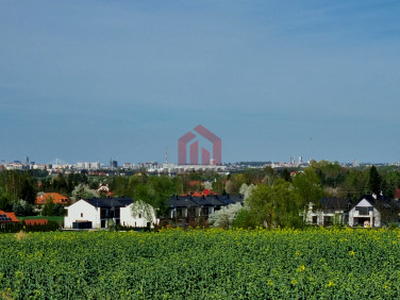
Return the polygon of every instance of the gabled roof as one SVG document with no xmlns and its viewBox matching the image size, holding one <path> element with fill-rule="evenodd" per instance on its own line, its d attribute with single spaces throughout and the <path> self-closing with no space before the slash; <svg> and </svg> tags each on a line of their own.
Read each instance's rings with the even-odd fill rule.
<svg viewBox="0 0 400 300">
<path fill-rule="evenodd" d="M 320 202 L 320 207 L 326 209 L 337 209 L 346 210 L 350 209 L 351 205 L 350 200 L 333 197 L 325 197 L 321 199 L 320 198 L 319 204 Z"/>
<path fill-rule="evenodd" d="M 189 196 L 184 196 L 184 197 L 176 195 L 174 195 L 169 199 L 167 203 L 169 207 L 174 208 L 194 207 L 198 207 L 200 205 L 195 201 L 193 201 L 193 198 Z"/>
<path fill-rule="evenodd" d="M 50 193 L 41 193 L 37 196 L 35 201 L 35 205 L 41 205 L 46 204 L 47 200 L 52 199 L 54 204 L 65 204 L 68 202 L 69 198 L 58 193 L 52 192 Z"/>
<path fill-rule="evenodd" d="M 96 207 L 104 208 L 121 207 L 125 207 L 131 204 L 134 201 L 130 198 L 120 197 L 118 197 L 113 198 L 101 198 L 81 199 Z"/>
<path fill-rule="evenodd" d="M 400 211 L 400 204 L 392 199 L 384 195 L 381 194 L 377 195 L 365 195 L 360 198 L 353 207 L 354 208 L 364 199 L 368 201 L 372 206 L 381 211 L 381 210 Z"/>
<path fill-rule="evenodd" d="M 1 210 L 0 211 L 0 223 L 17 222 L 21 221 L 18 219 L 17 218 L 14 212 L 5 212 Z"/>
<path fill-rule="evenodd" d="M 203 196 L 205 197 L 199 197 L 193 198 L 193 202 L 194 201 L 200 206 L 214 206 L 214 207 L 223 205 L 223 203 L 219 201 L 216 197 L 211 196 L 207 197 Z"/>
<path fill-rule="evenodd" d="M 210 206 L 215 207 L 226 206 L 231 204 L 240 203 L 244 202 L 242 196 L 232 196 L 234 197 L 228 195 L 220 196 L 219 195 L 209 196 L 193 197 L 193 195 L 188 195 L 182 196 L 174 195 L 169 199 L 167 203 L 169 207 L 179 208 L 192 207 Z"/>
</svg>

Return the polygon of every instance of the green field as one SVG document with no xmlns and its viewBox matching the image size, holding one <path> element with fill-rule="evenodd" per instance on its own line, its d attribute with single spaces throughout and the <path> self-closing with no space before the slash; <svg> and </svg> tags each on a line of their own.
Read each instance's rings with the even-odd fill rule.
<svg viewBox="0 0 400 300">
<path fill-rule="evenodd" d="M 303 231 L 281 230 L 272 231 L 262 230 L 211 230 L 167 230 L 156 233 L 116 232 L 97 231 L 89 232 L 60 232 L 17 234 L 0 234 L 0 297 L 7 299 L 170 299 L 279 299 L 285 298 L 320 299 L 391 299 L 400 298 L 400 230 L 335 230 L 311 229 Z"/>
</svg>

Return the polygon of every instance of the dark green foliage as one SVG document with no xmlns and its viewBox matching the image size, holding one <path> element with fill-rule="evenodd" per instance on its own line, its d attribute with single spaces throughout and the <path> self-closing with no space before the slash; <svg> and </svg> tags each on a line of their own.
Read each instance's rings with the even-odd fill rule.
<svg viewBox="0 0 400 300">
<path fill-rule="evenodd" d="M 22 200 L 20 200 L 15 202 L 14 202 L 12 210 L 18 216 L 28 216 L 33 214 L 33 206 L 26 201 Z"/>
<path fill-rule="evenodd" d="M 318 162 L 312 161 L 309 167 L 314 170 L 318 176 L 322 185 L 328 187 L 334 187 L 334 188 L 338 186 L 344 182 L 347 169 L 343 167 L 337 162 L 331 162 L 324 160 Z"/>
<path fill-rule="evenodd" d="M 302 201 L 298 201 L 299 197 L 289 183 L 279 178 L 274 184 L 269 186 L 263 185 L 258 185 L 252 192 L 250 197 L 245 200 L 249 207 L 252 215 L 254 219 L 260 226 L 264 226 L 268 228 L 289 227 L 293 227 L 298 228 L 303 226 L 303 221 L 299 213 L 304 207 Z"/>
<path fill-rule="evenodd" d="M 157 176 L 151 176 L 146 179 L 146 181 L 143 181 L 143 178 L 139 178 L 139 182 L 134 186 L 134 200 L 141 200 L 151 205 L 158 210 L 159 214 L 163 215 L 167 209 L 166 204 L 166 200 L 173 195 L 175 191 L 175 187 L 171 179 L 165 176 L 155 177 Z"/>
<path fill-rule="evenodd" d="M 65 205 L 57 203 L 57 204 L 54 205 L 53 210 L 53 214 L 51 215 L 56 216 L 61 216 L 65 215 Z"/>
<path fill-rule="evenodd" d="M 364 194 L 364 188 L 366 184 L 368 176 L 368 173 L 360 170 L 350 169 L 346 173 L 344 182 L 340 185 L 339 190 L 339 195 L 341 198 L 348 199 L 354 201 L 360 198 Z"/>
<path fill-rule="evenodd" d="M 36 199 L 37 189 L 37 184 L 35 180 L 33 178 L 26 175 L 25 174 L 23 181 L 22 180 L 21 193 L 20 198 L 28 202 L 28 203 L 33 205 Z"/>
<path fill-rule="evenodd" d="M 379 194 L 382 190 L 381 186 L 382 182 L 382 178 L 377 169 L 375 166 L 372 166 L 369 171 L 369 175 L 365 190 L 367 194 L 368 193 L 375 194 Z"/>
<path fill-rule="evenodd" d="M 289 171 L 287 171 L 289 170 L 285 168 L 282 172 L 281 174 L 281 178 L 286 181 L 289 182 L 291 182 L 291 176 Z"/>
<path fill-rule="evenodd" d="M 1 224 L 0 229 L 0 233 L 14 233 L 18 232 L 22 230 L 26 232 L 42 232 L 55 231 L 61 229 L 61 225 L 57 222 L 53 221 L 48 221 L 48 223 L 46 224 L 42 224 L 26 225 L 22 222 L 11 223 L 7 223 Z"/>
<path fill-rule="evenodd" d="M 62 173 L 58 174 L 54 177 L 48 176 L 41 179 L 41 183 L 40 190 L 44 192 L 57 192 L 61 194 L 70 196 L 75 187 L 81 184 L 88 184 L 89 182 L 87 174 L 79 172 L 69 174 L 66 178 Z"/>
<path fill-rule="evenodd" d="M 12 209 L 12 205 L 10 200 L 8 196 L 3 194 L 4 195 L 0 195 L 0 210 L 7 211 L 11 210 Z"/>
<path fill-rule="evenodd" d="M 52 216 L 53 214 L 53 210 L 55 206 L 55 205 L 52 198 L 48 199 L 43 207 L 42 211 L 42 215 L 45 216 Z"/>
<path fill-rule="evenodd" d="M 219 194 L 221 195 L 225 194 L 225 189 L 224 185 L 221 180 L 217 180 L 212 183 L 212 188 L 214 192 Z"/>
<path fill-rule="evenodd" d="M 9 202 L 13 203 L 21 199 L 26 201 L 31 204 L 33 204 L 36 198 L 37 188 L 37 183 L 35 179 L 26 171 L 16 171 L 6 171 L 0 172 L 0 196 L 5 196 Z"/>
<path fill-rule="evenodd" d="M 248 209 L 246 208 L 242 208 L 238 213 L 234 222 L 233 227 L 248 229 L 253 229 L 260 225 L 257 221 L 253 216 L 252 212 Z"/>
</svg>

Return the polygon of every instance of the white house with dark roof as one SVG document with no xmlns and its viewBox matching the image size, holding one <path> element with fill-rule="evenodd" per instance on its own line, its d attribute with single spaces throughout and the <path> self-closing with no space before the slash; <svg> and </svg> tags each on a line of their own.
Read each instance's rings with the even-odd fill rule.
<svg viewBox="0 0 400 300">
<path fill-rule="evenodd" d="M 148 227 L 158 223 L 154 209 L 149 205 L 137 207 L 138 203 L 129 198 L 102 198 L 82 199 L 67 207 L 66 208 L 66 214 L 64 218 L 64 228 L 75 229 L 91 228 L 100 229 L 105 229 L 112 222 L 113 224 L 131 227 Z"/>
<path fill-rule="evenodd" d="M 335 223 L 340 224 L 347 224 L 348 220 L 348 213 L 351 206 L 349 200 L 331 197 L 327 197 L 320 199 L 318 206 L 314 205 L 310 203 L 307 211 L 305 217 L 306 223 L 311 225 L 326 226 L 334 225 Z"/>
<path fill-rule="evenodd" d="M 225 206 L 232 204 L 239 203 L 243 203 L 243 197 L 239 195 L 239 196 L 222 195 L 194 196 L 191 194 L 186 195 L 173 195 L 167 202 L 168 211 L 167 216 L 164 220 L 170 220 L 179 223 L 187 223 L 192 220 L 199 220 L 199 218 L 208 219 L 209 215 Z"/>
<path fill-rule="evenodd" d="M 304 216 L 306 222 L 311 225 L 328 226 L 338 224 L 347 225 L 351 227 L 355 227 L 359 226 L 364 227 L 380 227 L 389 225 L 391 223 L 399 223 L 400 203 L 392 199 L 381 194 L 377 195 L 373 194 L 374 195 L 364 195 L 357 201 L 355 205 L 351 205 L 349 200 L 334 198 L 322 198 L 318 206 L 310 204 Z"/>
<path fill-rule="evenodd" d="M 349 226 L 354 227 L 354 226 L 373 227 L 380 227 L 384 225 L 388 225 L 390 223 L 399 221 L 399 217 L 400 207 L 398 202 L 391 199 L 381 194 L 379 195 L 374 194 L 372 195 L 365 195 L 353 206 L 349 212 Z"/>
</svg>

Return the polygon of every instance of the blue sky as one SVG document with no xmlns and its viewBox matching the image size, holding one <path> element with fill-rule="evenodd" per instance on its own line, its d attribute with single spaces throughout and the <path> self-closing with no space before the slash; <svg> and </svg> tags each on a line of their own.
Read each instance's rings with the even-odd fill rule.
<svg viewBox="0 0 400 300">
<path fill-rule="evenodd" d="M 177 162 L 177 139 L 200 123 L 222 139 L 222 161 L 289 161 L 290 156 L 348 162 L 357 159 L 362 162 L 394 162 L 400 158 L 400 119 L 398 115 L 400 108 L 400 1 L 235 1 L 121 1 L 0 1 L 0 160 L 22 160 L 27 155 L 34 161 L 47 163 L 59 158 L 70 163 L 81 161 L 99 161 L 105 163 L 112 157 L 122 163 L 156 160 L 163 163 L 165 147 L 169 148 L 169 161 Z"/>
</svg>

